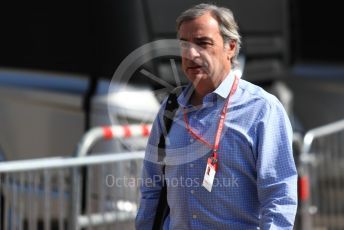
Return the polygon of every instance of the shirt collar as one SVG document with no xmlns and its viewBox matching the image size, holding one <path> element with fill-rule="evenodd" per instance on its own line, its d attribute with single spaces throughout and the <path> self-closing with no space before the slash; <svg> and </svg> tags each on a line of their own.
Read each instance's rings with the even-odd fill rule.
<svg viewBox="0 0 344 230">
<path fill-rule="evenodd" d="M 230 72 L 221 83 L 213 92 L 214 93 L 215 93 L 221 97 L 226 99 L 229 94 L 231 89 L 234 82 L 235 76 L 233 72 L 235 71 L 230 71 Z"/>
<path fill-rule="evenodd" d="M 234 71 L 231 70 L 229 73 L 217 88 L 212 92 L 209 94 L 213 94 L 214 93 L 225 99 L 229 94 L 231 89 L 234 82 L 235 76 Z M 189 83 L 179 96 L 177 99 L 178 102 L 181 106 L 186 107 L 188 106 L 190 97 L 194 89 L 192 83 Z"/>
<path fill-rule="evenodd" d="M 192 83 L 189 83 L 186 87 L 178 97 L 177 100 L 180 106 L 185 107 L 189 106 L 188 105 L 189 100 L 194 89 L 193 88 Z"/>
</svg>

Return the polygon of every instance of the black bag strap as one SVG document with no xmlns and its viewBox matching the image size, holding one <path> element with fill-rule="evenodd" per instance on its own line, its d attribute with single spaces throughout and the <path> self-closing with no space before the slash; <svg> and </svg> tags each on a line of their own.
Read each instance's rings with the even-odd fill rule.
<svg viewBox="0 0 344 230">
<path fill-rule="evenodd" d="M 166 154 L 165 149 L 166 143 L 166 139 L 165 137 L 169 132 L 173 123 L 173 119 L 179 106 L 177 101 L 178 93 L 173 91 L 168 97 L 166 104 L 165 110 L 164 111 L 163 120 L 165 128 L 160 136 L 158 147 L 158 163 L 162 163 L 163 176 L 165 173 L 165 165 L 164 161 Z M 169 207 L 167 201 L 167 186 L 164 178 L 164 183 L 160 193 L 160 195 L 152 230 L 162 230 L 164 222 L 166 218 L 169 214 Z"/>
<path fill-rule="evenodd" d="M 169 132 L 171 128 L 173 121 L 173 119 L 178 108 L 177 96 L 175 93 L 171 93 L 168 98 L 166 104 L 166 106 L 164 112 L 163 119 L 164 127 L 162 127 L 162 133 L 161 133 L 158 145 L 158 162 L 163 162 L 166 155 L 165 150 L 166 143 L 166 139 L 165 134 L 166 136 Z"/>
</svg>

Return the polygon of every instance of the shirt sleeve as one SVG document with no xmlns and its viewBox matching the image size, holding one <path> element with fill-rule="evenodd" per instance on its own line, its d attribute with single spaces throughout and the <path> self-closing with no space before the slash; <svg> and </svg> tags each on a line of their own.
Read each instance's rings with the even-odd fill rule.
<svg viewBox="0 0 344 230">
<path fill-rule="evenodd" d="M 140 206 L 137 214 L 135 223 L 136 229 L 141 230 L 147 229 L 151 230 L 153 225 L 154 220 L 162 186 L 164 178 L 163 179 L 162 165 L 157 163 L 158 148 L 158 144 L 161 132 L 162 116 L 164 105 L 162 105 L 160 110 L 153 124 L 151 134 L 149 138 L 145 153 L 145 158 L 143 164 L 142 175 L 140 179 L 140 189 L 141 193 Z"/>
<path fill-rule="evenodd" d="M 275 97 L 267 106 L 266 110 L 262 114 L 262 119 L 259 119 L 257 126 L 257 165 L 257 183 L 258 195 L 260 203 L 260 229 L 264 230 L 277 229 L 293 229 L 294 222 L 297 209 L 297 173 L 293 157 L 292 146 L 292 130 L 290 122 L 282 105 Z"/>
</svg>

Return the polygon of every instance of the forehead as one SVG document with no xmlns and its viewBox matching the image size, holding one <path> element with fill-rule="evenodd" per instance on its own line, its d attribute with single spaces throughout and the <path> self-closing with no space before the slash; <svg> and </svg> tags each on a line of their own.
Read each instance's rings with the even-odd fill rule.
<svg viewBox="0 0 344 230">
<path fill-rule="evenodd" d="M 217 21 L 210 13 L 207 13 L 203 15 L 192 20 L 183 22 L 180 27 L 178 32 L 179 36 L 180 39 L 191 40 L 192 40 L 192 38 L 200 37 L 204 37 L 204 36 L 212 38 L 218 38 L 219 35 L 220 37 L 219 25 Z"/>
</svg>

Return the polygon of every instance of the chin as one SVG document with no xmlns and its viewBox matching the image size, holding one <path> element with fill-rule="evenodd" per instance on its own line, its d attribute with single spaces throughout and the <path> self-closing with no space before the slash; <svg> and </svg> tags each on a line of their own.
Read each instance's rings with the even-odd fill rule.
<svg viewBox="0 0 344 230">
<path fill-rule="evenodd" d="M 191 81 L 193 82 L 208 79 L 208 75 L 203 73 L 198 73 L 194 74 L 196 73 L 190 74 L 191 73 L 187 74 L 187 78 Z"/>
</svg>

